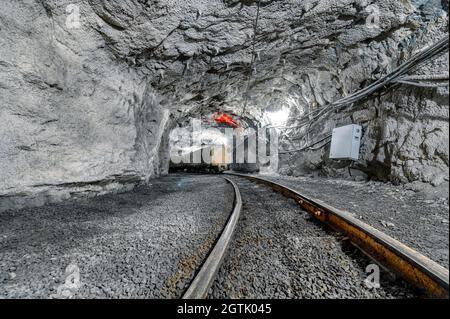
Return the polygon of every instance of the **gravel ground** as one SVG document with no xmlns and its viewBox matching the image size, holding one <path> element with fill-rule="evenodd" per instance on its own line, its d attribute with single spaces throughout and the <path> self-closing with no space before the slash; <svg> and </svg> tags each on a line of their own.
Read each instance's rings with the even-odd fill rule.
<svg viewBox="0 0 450 319">
<path fill-rule="evenodd" d="M 339 209 L 347 211 L 363 221 L 397 239 L 420 252 L 448 269 L 449 265 L 449 202 L 448 187 L 434 188 L 430 186 L 430 188 L 417 187 L 414 185 L 396 186 L 389 184 L 377 182 L 361 182 L 333 179 L 302 177 L 280 177 L 262 175 L 262 177 L 278 182 L 297 190 L 310 197 L 319 199 Z"/>
<path fill-rule="evenodd" d="M 420 293 L 401 280 L 396 279 L 382 271 L 381 276 L 381 288 L 377 289 L 366 288 L 364 281 L 367 277 L 365 270 L 367 266 L 373 263 L 357 251 L 318 224 L 291 199 L 288 199 L 266 187 L 252 183 L 245 179 L 237 177 L 231 177 L 237 182 L 243 196 L 243 211 L 229 254 L 219 272 L 218 277 L 210 291 L 209 298 L 402 298 L 421 297 Z"/>
<path fill-rule="evenodd" d="M 140 188 L 128 193 L 67 202 L 38 208 L 10 211 L 0 214 L 0 298 L 167 298 L 180 297 L 223 227 L 233 207 L 234 193 L 232 187 L 220 176 L 175 175 L 153 181 L 150 187 Z"/>
</svg>

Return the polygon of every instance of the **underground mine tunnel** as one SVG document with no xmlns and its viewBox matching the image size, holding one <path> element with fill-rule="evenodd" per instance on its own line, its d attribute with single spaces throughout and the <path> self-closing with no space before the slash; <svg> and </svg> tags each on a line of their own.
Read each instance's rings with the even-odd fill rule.
<svg viewBox="0 0 450 319">
<path fill-rule="evenodd" d="M 266 0 L 0 0 L 0 299 L 399 299 L 448 297 L 449 227 L 449 73 L 448 0 L 310 0 L 288 1 Z M 278 309 L 265 306 L 240 310 L 263 315 Z M 208 308 L 196 308 L 186 303 L 177 313 L 203 312 Z"/>
</svg>

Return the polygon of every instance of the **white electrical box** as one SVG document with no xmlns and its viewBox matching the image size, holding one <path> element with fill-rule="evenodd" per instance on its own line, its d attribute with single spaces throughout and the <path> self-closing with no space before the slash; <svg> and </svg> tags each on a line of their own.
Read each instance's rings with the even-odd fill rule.
<svg viewBox="0 0 450 319">
<path fill-rule="evenodd" d="M 359 161 L 359 155 L 362 133 L 362 126 L 352 124 L 347 126 L 336 128 L 333 130 L 331 146 L 330 155 L 330 159 L 352 160 Z"/>
</svg>

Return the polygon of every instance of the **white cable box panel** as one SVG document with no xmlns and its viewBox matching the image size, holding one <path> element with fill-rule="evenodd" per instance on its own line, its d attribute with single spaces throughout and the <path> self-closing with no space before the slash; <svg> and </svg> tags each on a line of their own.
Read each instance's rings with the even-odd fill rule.
<svg viewBox="0 0 450 319">
<path fill-rule="evenodd" d="M 359 160 L 359 153 L 361 141 L 362 133 L 362 126 L 352 124 L 347 126 L 336 128 L 333 130 L 331 146 L 330 155 L 330 159 L 338 159 Z"/>
</svg>

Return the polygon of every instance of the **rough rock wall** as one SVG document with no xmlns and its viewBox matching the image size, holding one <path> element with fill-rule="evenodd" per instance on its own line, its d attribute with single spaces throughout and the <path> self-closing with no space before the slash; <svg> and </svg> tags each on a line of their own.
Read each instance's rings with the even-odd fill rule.
<svg viewBox="0 0 450 319">
<path fill-rule="evenodd" d="M 301 152 L 282 155 L 280 173 L 290 175 L 317 174 L 321 175 L 346 177 L 350 174 L 358 178 L 368 178 L 396 183 L 423 182 L 436 186 L 449 181 L 449 99 L 448 83 L 442 87 L 431 87 L 425 88 L 407 85 L 400 85 L 388 90 L 384 90 L 338 114 L 332 114 L 315 123 L 307 135 L 308 128 L 304 127 L 294 131 L 291 137 L 303 137 L 297 144 L 285 140 L 283 146 L 285 150 L 300 148 L 330 133 L 333 128 L 353 123 L 362 125 L 364 132 L 359 162 L 353 164 L 348 161 L 329 160 L 329 144 L 323 143 Z M 448 3 L 437 1 L 421 1 L 424 5 L 418 6 L 402 27 L 396 29 L 388 36 L 379 37 L 379 41 L 372 41 L 364 48 L 364 43 L 341 53 L 341 61 L 336 63 L 338 70 L 337 80 L 345 90 L 343 95 L 360 89 L 407 60 L 412 55 L 448 35 Z M 308 79 L 313 84 L 308 86 L 309 90 L 302 90 L 302 97 L 307 100 L 308 108 L 302 108 L 309 110 L 312 104 L 323 104 L 332 88 L 324 88 L 323 83 L 329 72 L 318 72 Z M 448 53 L 414 71 L 413 75 L 437 75 L 448 74 L 449 61 Z M 289 125 L 296 126 L 295 119 Z M 349 173 L 348 166 L 352 167 Z"/>
<path fill-rule="evenodd" d="M 164 128 L 168 120 L 168 112 L 158 105 L 159 100 L 138 71 L 116 57 L 106 46 L 105 39 L 95 29 L 100 20 L 91 7 L 84 4 L 81 29 L 68 29 L 66 25 L 66 4 L 70 1 L 19 1 L 1 0 L 0 20 L 0 210 L 23 204 L 39 205 L 49 201 L 64 199 L 77 194 L 96 194 L 127 189 L 136 183 L 159 173 L 159 145 Z"/>
<path fill-rule="evenodd" d="M 359 88 L 385 72 L 382 61 L 396 61 L 389 51 L 418 28 L 408 19 L 415 11 L 410 1 L 326 0 L 287 1 L 269 0 L 46 0 L 0 0 L 0 209 L 19 203 L 39 204 L 79 194 L 94 194 L 125 189 L 167 171 L 168 136 L 177 119 L 208 114 L 218 110 L 226 111 L 254 122 L 259 120 L 264 112 L 286 107 L 300 113 L 328 103 Z M 69 14 L 66 10 L 70 4 L 78 6 L 81 20 L 79 28 L 69 28 L 66 23 Z M 367 8 L 375 3 L 381 19 L 377 28 L 365 27 L 372 12 Z M 294 170 L 306 168 L 312 162 L 302 156 L 289 159 L 286 164 L 301 163 Z M 328 167 L 322 157 L 317 166 Z M 335 123 L 328 121 L 323 125 L 330 127 Z"/>
<path fill-rule="evenodd" d="M 358 167 L 369 176 L 375 179 L 397 183 L 405 183 L 417 181 L 428 183 L 436 186 L 449 181 L 449 159 L 448 90 L 411 88 L 404 88 L 367 104 L 368 112 L 372 112 L 372 116 L 368 115 L 367 122 L 361 119 L 365 132 L 362 151 L 362 160 Z"/>
</svg>

